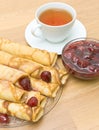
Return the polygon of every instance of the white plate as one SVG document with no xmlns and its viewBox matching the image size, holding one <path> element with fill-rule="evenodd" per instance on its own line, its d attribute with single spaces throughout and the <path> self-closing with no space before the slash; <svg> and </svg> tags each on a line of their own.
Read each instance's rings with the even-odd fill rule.
<svg viewBox="0 0 99 130">
<path fill-rule="evenodd" d="M 68 38 L 66 38 L 63 42 L 57 43 L 52 43 L 46 40 L 38 38 L 32 35 L 31 30 L 33 27 L 34 26 L 36 25 L 36 20 L 33 20 L 26 28 L 25 33 L 25 37 L 27 42 L 31 47 L 38 48 L 43 50 L 43 49 L 51 52 L 55 52 L 59 54 L 59 56 L 62 52 L 62 50 L 65 44 L 72 40 L 76 38 L 85 37 L 86 37 L 86 30 L 83 24 L 78 20 L 77 19 L 74 25 L 71 33 Z"/>
</svg>

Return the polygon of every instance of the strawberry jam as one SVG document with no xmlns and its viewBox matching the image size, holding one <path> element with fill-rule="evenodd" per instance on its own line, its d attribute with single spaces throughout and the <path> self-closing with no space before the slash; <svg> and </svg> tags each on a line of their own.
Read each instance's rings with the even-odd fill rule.
<svg viewBox="0 0 99 130">
<path fill-rule="evenodd" d="M 30 81 L 31 80 L 27 77 L 23 77 L 19 79 L 19 83 L 20 85 L 24 90 L 31 91 L 32 89 Z"/>
<path fill-rule="evenodd" d="M 80 39 L 76 40 L 78 39 L 75 40 L 70 42 L 64 47 L 62 54 L 62 57 L 63 63 L 68 70 L 75 76 L 79 78 L 88 79 L 90 79 L 95 78 L 99 76 L 99 41 L 88 39 L 84 39 L 78 40 Z"/>
<path fill-rule="evenodd" d="M 7 114 L 0 113 L 0 123 L 9 123 L 9 118 Z"/>
</svg>

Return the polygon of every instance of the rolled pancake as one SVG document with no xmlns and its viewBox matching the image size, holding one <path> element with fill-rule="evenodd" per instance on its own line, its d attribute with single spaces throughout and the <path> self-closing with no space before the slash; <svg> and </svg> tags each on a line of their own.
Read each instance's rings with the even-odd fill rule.
<svg viewBox="0 0 99 130">
<path fill-rule="evenodd" d="M 44 109 L 43 108 L 39 106 L 35 107 L 32 107 L 32 108 L 25 104 L 15 103 L 0 99 L 0 113 L 8 114 L 8 115 L 16 117 L 20 119 L 26 120 L 27 121 L 31 121 L 35 122 L 39 120 L 44 114 Z"/>
<path fill-rule="evenodd" d="M 0 38 L 0 50 L 2 50 L 12 54 L 15 55 L 25 58 L 32 60 L 43 65 L 48 66 L 53 66 L 55 63 L 57 59 L 57 54 L 53 52 L 49 52 L 45 50 L 41 50 L 36 48 L 32 48 L 28 46 L 22 44 L 16 43 L 6 39 Z"/>
<path fill-rule="evenodd" d="M 10 67 L 3 65 L 0 64 L 0 79 L 2 80 L 6 80 L 10 81 L 14 84 L 16 84 L 20 78 L 28 77 L 28 75 L 27 74 L 23 72 Z"/>
<path fill-rule="evenodd" d="M 0 99 L 4 99 L 5 100 L 14 102 L 23 103 L 27 104 L 27 103 L 29 100 L 30 99 L 33 97 L 36 97 L 37 101 L 38 99 L 38 104 L 36 105 L 44 107 L 46 103 L 46 97 L 40 94 L 40 92 L 36 91 L 26 91 L 15 86 L 9 81 L 4 80 L 0 80 Z"/>
<path fill-rule="evenodd" d="M 59 91 L 60 85 L 56 84 L 52 83 L 54 84 L 50 83 L 43 82 L 42 80 L 40 80 L 36 79 L 32 78 L 31 77 L 31 82 L 33 85 L 33 87 L 34 89 L 39 91 L 46 96 L 51 97 L 55 97 L 57 94 L 58 89 Z M 49 88 L 49 89 L 48 90 L 48 88 Z M 50 90 L 50 91 L 49 92 L 49 90 Z"/>
</svg>

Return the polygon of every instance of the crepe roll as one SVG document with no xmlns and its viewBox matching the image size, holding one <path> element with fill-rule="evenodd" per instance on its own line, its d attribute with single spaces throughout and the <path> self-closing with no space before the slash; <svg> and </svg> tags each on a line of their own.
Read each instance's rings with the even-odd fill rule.
<svg viewBox="0 0 99 130">
<path fill-rule="evenodd" d="M 52 67 L 40 67 L 39 69 L 35 69 L 35 71 L 31 73 L 31 77 L 39 79 L 41 79 L 46 82 L 50 83 L 52 83 L 60 85 L 61 83 L 60 74 L 58 70 L 56 68 Z M 48 78 L 50 73 L 50 81 L 47 80 L 47 82 L 46 79 L 43 79 L 42 74 L 43 76 L 45 72 L 45 77 L 47 75 Z"/>
<path fill-rule="evenodd" d="M 28 46 L 13 42 L 12 41 L 1 38 L 0 39 L 0 50 L 3 50 L 4 51 L 12 54 L 15 55 L 25 58 L 32 60 L 43 65 L 48 66 L 53 66 L 55 63 L 57 59 L 57 54 L 53 52 L 49 52 L 45 50 L 41 50 L 36 48 L 32 48 Z"/>
<path fill-rule="evenodd" d="M 29 101 L 32 101 L 32 107 L 36 106 L 40 106 L 44 107 L 46 103 L 46 101 L 47 101 L 45 96 L 41 95 L 40 92 L 36 91 L 26 91 L 17 87 L 14 85 L 9 81 L 4 80 L 0 80 L 0 99 L 3 99 L 9 101 L 15 102 L 28 104 Z M 35 105 L 35 100 L 37 101 Z M 33 103 L 34 101 L 34 105 Z"/>
<path fill-rule="evenodd" d="M 47 101 L 47 98 L 46 97 L 40 94 L 40 92 L 37 91 L 29 91 L 28 93 L 26 90 L 22 98 L 21 98 L 21 101 L 22 103 L 28 104 L 29 101 L 30 101 L 30 103 L 31 103 L 31 101 L 33 101 L 33 103 L 36 101 L 34 99 L 36 98 L 37 99 L 37 105 L 35 104 L 34 105 L 33 104 L 30 104 L 31 107 L 34 107 L 36 105 L 37 106 L 45 107 Z M 32 106 L 33 105 L 33 106 Z"/>
<path fill-rule="evenodd" d="M 56 68 L 52 67 L 48 67 L 42 66 L 43 65 L 37 63 L 30 60 L 19 57 L 14 56 L 6 52 L 2 51 L 0 51 L 0 64 L 3 64 L 11 67 L 14 68 L 18 69 L 25 72 L 30 75 L 30 76 L 34 78 L 41 79 L 41 75 L 42 73 L 48 71 L 46 72 L 50 72 L 51 76 L 51 81 L 49 82 L 54 83 L 60 84 L 61 83 L 60 79 L 59 75 L 60 77 L 60 74 L 58 70 Z"/>
<path fill-rule="evenodd" d="M 31 82 L 33 85 L 34 90 L 40 91 L 40 92 L 46 96 L 51 97 L 55 97 L 57 94 L 58 89 L 59 91 L 60 85 L 56 84 L 52 83 L 54 84 L 50 83 L 43 82 L 42 80 L 40 80 L 36 79 L 32 78 L 31 77 Z M 48 88 L 49 88 L 49 89 L 48 90 Z M 49 92 L 49 90 L 50 90 L 50 91 Z"/>
<path fill-rule="evenodd" d="M 17 81 L 19 81 L 19 79 L 24 78 L 29 76 L 27 74 L 23 72 L 10 67 L 0 64 L 0 79 L 5 80 L 11 81 L 12 83 L 16 84 Z"/>
<path fill-rule="evenodd" d="M 37 121 L 44 115 L 44 109 L 40 106 L 34 107 L 32 108 L 25 104 L 23 104 L 11 102 L 4 100 L 0 99 L 0 113 L 7 114 L 11 116 L 18 117 L 16 118 L 22 119 L 28 121 L 36 122 Z"/>
</svg>

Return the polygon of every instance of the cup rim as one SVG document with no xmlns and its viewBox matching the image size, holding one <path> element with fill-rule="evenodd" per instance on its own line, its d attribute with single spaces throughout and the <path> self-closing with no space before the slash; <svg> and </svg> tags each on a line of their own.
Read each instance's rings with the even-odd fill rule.
<svg viewBox="0 0 99 130">
<path fill-rule="evenodd" d="M 75 22 L 77 14 L 75 9 L 70 5 L 66 3 L 62 2 L 48 2 L 50 3 L 46 3 L 42 5 L 36 10 L 35 14 L 35 18 L 39 24 L 43 25 L 47 27 L 53 28 L 57 27 L 58 28 L 66 26 L 68 26 L 73 23 Z M 46 24 L 40 21 L 38 17 L 37 16 L 38 13 L 40 9 L 41 9 L 47 5 L 52 5 L 53 4 L 60 4 L 68 7 L 71 8 L 74 14 L 74 15 L 71 21 L 68 23 L 61 25 L 54 26 Z M 57 7 L 56 7 L 54 8 L 59 8 Z M 46 10 L 46 9 L 45 8 L 45 10 Z M 68 10 L 67 9 L 67 11 L 68 11 Z"/>
</svg>

